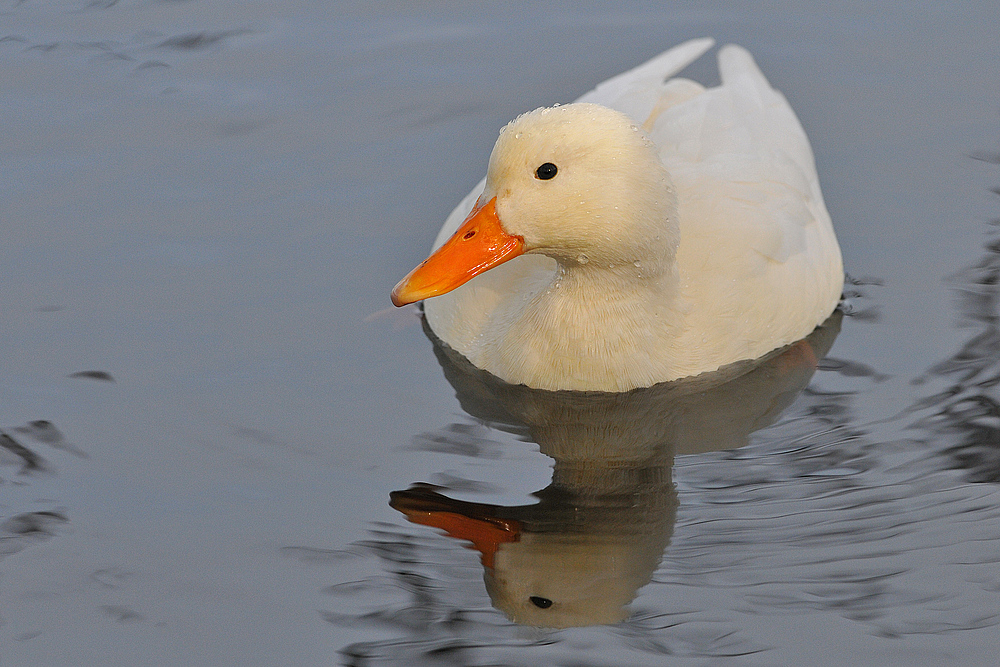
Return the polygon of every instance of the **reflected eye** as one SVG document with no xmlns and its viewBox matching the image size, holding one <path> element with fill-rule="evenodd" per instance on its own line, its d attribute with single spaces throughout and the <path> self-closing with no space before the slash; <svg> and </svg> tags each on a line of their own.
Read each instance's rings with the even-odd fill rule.
<svg viewBox="0 0 1000 667">
<path fill-rule="evenodd" d="M 537 607 L 541 609 L 547 609 L 551 607 L 553 603 L 552 600 L 543 597 L 535 596 L 530 596 L 529 600 Z"/>
<path fill-rule="evenodd" d="M 557 165 L 547 162 L 538 167 L 535 173 L 537 178 L 541 180 L 548 180 L 553 178 L 557 172 Z"/>
</svg>

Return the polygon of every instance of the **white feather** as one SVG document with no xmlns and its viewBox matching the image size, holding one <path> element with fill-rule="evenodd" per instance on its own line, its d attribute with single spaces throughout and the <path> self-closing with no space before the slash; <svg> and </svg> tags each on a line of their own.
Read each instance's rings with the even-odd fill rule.
<svg viewBox="0 0 1000 667">
<path fill-rule="evenodd" d="M 555 232 L 531 221 L 553 206 L 571 207 L 560 219 L 559 233 L 569 230 L 605 242 L 597 252 L 630 257 L 645 242 L 662 248 L 662 259 L 642 259 L 637 270 L 614 266 L 614 258 L 580 267 L 552 248 L 523 256 L 484 273 L 453 292 L 425 301 L 430 328 L 444 341 L 478 365 L 508 381 L 541 388 L 621 391 L 709 371 L 738 360 L 755 358 L 804 337 L 834 311 L 844 281 L 840 252 L 823 200 L 808 139 L 783 95 L 771 87 L 746 50 L 730 44 L 719 51 L 721 85 L 708 89 L 687 79 L 667 79 L 712 47 L 712 39 L 689 40 L 638 67 L 601 84 L 578 100 L 622 111 L 653 140 L 653 163 L 643 166 L 644 150 L 625 135 L 620 122 L 590 107 L 566 107 L 527 114 L 510 124 L 528 137 L 527 145 L 500 135 L 489 175 L 450 215 L 434 244 L 436 249 L 456 230 L 486 186 L 496 190 L 503 174 L 564 145 L 587 145 L 592 153 L 579 158 L 582 170 L 600 154 L 622 156 L 615 168 L 632 169 L 631 180 L 642 181 L 651 172 L 665 167 L 664 182 L 611 210 L 622 194 L 595 180 L 581 201 L 535 201 L 535 213 L 501 214 L 501 222 L 510 232 L 543 238 Z M 665 219 L 659 232 L 634 220 Z"/>
</svg>

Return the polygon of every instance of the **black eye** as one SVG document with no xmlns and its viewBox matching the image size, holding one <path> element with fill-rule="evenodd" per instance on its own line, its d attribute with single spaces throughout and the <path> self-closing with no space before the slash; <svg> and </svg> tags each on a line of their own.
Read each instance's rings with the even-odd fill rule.
<svg viewBox="0 0 1000 667">
<path fill-rule="evenodd" d="M 552 600 L 543 597 L 535 596 L 530 596 L 529 600 L 537 607 L 541 609 L 547 609 L 551 607 L 553 603 Z M 554 171 L 554 165 L 552 165 L 553 169 Z"/>
<path fill-rule="evenodd" d="M 553 179 L 557 172 L 557 167 L 555 164 L 547 162 L 539 166 L 535 172 L 538 179 L 545 180 Z"/>
</svg>

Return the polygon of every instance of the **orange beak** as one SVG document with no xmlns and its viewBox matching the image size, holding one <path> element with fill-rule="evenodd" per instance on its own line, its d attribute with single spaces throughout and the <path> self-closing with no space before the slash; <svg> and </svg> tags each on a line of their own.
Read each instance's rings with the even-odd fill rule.
<svg viewBox="0 0 1000 667">
<path fill-rule="evenodd" d="M 503 229 L 496 212 L 496 197 L 482 206 L 479 202 L 452 237 L 427 259 L 419 265 L 398 283 L 393 290 L 391 296 L 394 305 L 401 306 L 454 290 L 477 275 L 524 253 L 525 243 L 522 237 L 509 234 Z"/>
</svg>

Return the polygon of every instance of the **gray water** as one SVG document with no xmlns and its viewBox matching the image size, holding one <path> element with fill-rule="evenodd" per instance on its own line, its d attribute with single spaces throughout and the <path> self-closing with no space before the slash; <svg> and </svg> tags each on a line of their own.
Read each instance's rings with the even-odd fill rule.
<svg viewBox="0 0 1000 667">
<path fill-rule="evenodd" d="M 1000 184 L 1000 52 L 994 3 L 540 3 L 493 7 L 472 3 L 235 2 L 231 0 L 9 0 L 0 8 L 0 430 L 0 654 L 2 665 L 843 665 L 992 665 L 1000 642 L 1000 452 L 997 189 Z M 639 394 L 622 403 L 547 397 L 491 383 L 432 347 L 415 310 L 391 310 L 388 289 L 425 254 L 445 215 L 481 177 L 498 128 L 524 110 L 574 99 L 604 79 L 698 35 L 744 44 L 796 110 L 813 143 L 822 184 L 850 273 L 844 316 L 814 348 L 834 345 L 814 376 L 795 354 L 774 359 L 747 382 Z M 514 624 L 489 598 L 480 553 L 389 506 L 410 502 L 520 523 L 523 545 L 560 543 L 563 555 L 596 549 L 625 567 L 600 600 L 634 596 L 621 623 L 554 630 Z M 586 478 L 586 459 L 629 451 L 618 477 Z M 527 559 L 511 585 L 553 572 L 545 559 Z M 714 51 L 684 74 L 713 84 Z M 593 446 L 584 457 L 566 446 L 583 432 Z M 541 429 L 548 415 L 568 415 L 556 428 Z"/>
</svg>

